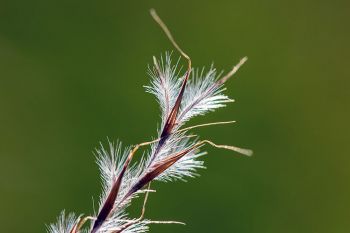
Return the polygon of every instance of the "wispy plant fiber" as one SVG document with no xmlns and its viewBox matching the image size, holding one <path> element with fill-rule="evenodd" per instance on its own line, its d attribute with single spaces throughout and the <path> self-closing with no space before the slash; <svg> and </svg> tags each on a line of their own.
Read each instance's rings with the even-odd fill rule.
<svg viewBox="0 0 350 233">
<path fill-rule="evenodd" d="M 102 182 L 102 193 L 100 197 L 98 212 L 91 216 L 77 216 L 73 214 L 66 215 L 63 210 L 56 223 L 48 226 L 48 233 L 76 233 L 80 232 L 93 233 L 136 233 L 147 232 L 150 224 L 183 224 L 175 221 L 158 221 L 148 220 L 144 218 L 148 196 L 150 192 L 155 191 L 150 189 L 151 182 L 156 181 L 168 182 L 178 180 L 184 180 L 197 176 L 198 169 L 205 168 L 201 157 L 207 153 L 201 150 L 206 143 L 217 148 L 227 149 L 251 156 L 252 151 L 233 146 L 219 145 L 207 140 L 201 140 L 199 136 L 189 133 L 194 129 L 211 125 L 226 124 L 233 123 L 233 121 L 206 123 L 199 125 L 184 127 L 190 119 L 199 115 L 204 115 L 224 106 L 233 100 L 224 94 L 225 89 L 224 84 L 240 67 L 248 59 L 244 58 L 226 75 L 221 77 L 212 65 L 208 70 L 193 68 L 191 60 L 187 54 L 178 46 L 167 27 L 152 9 L 151 14 L 164 31 L 176 49 L 188 61 L 188 68 L 183 74 L 179 68 L 180 58 L 173 63 L 171 53 L 166 53 L 159 59 L 153 58 L 153 64 L 148 71 L 152 82 L 146 87 L 146 91 L 154 95 L 160 106 L 161 122 L 156 139 L 152 141 L 141 143 L 131 147 L 123 147 L 120 142 L 114 143 L 110 142 L 107 148 L 102 146 L 96 151 L 97 163 L 100 170 Z M 131 205 L 133 199 L 139 197 L 142 193 L 145 197 L 141 215 L 137 218 L 130 217 L 127 212 L 127 207 Z M 133 159 L 138 150 L 147 148 L 139 159 L 135 162 Z M 84 223 L 90 220 L 91 224 L 84 227 Z"/>
</svg>

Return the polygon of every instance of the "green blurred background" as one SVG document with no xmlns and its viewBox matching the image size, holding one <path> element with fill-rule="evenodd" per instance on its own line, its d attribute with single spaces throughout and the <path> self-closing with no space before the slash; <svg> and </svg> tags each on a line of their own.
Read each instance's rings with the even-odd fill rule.
<svg viewBox="0 0 350 233">
<path fill-rule="evenodd" d="M 218 69 L 229 70 L 242 56 L 249 56 L 248 61 L 233 80 L 229 81 L 227 94 L 238 101 L 226 108 L 195 120 L 192 124 L 221 120 L 237 120 L 239 124 L 199 129 L 198 133 L 219 143 L 231 144 L 254 149 L 254 157 L 233 156 L 231 152 L 209 148 L 210 155 L 205 158 L 208 169 L 201 171 L 201 178 L 185 183 L 157 184 L 157 194 L 151 194 L 146 217 L 158 220 L 175 220 L 187 222 L 187 226 L 169 225 L 152 226 L 151 232 L 174 232 L 309 233 L 350 232 L 350 173 L 349 144 L 350 56 L 350 2 L 345 0 L 325 1 L 279 1 L 275 0 L 259 1 L 134 1 L 102 0 L 96 1 L 0 0 L 0 214 L 1 232 L 45 232 L 45 225 L 55 220 L 61 209 L 83 213 L 92 213 L 92 197 L 97 201 L 100 190 L 98 171 L 92 151 L 103 141 L 120 139 L 127 145 L 144 141 L 155 135 L 159 117 L 159 109 L 152 95 L 144 93 L 143 86 L 150 81 L 145 71 L 153 56 L 174 49 L 148 13 L 149 8 L 154 7 L 173 32 L 178 42 L 191 56 L 195 66 L 209 66 L 213 60 Z M 140 206 L 135 206 L 132 213 L 137 213 Z"/>
</svg>

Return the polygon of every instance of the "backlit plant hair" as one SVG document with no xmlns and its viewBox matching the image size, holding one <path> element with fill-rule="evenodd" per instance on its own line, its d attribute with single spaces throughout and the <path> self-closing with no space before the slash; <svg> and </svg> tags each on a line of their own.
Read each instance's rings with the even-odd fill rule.
<svg viewBox="0 0 350 233">
<path fill-rule="evenodd" d="M 181 74 L 177 66 L 179 61 L 173 65 L 170 53 L 165 53 L 164 57 L 158 60 L 153 56 L 153 65 L 148 72 L 151 77 L 151 84 L 146 87 L 146 91 L 154 95 L 159 103 L 161 111 L 161 125 L 156 139 L 148 142 L 144 142 L 128 148 L 122 148 L 121 143 L 110 143 L 108 148 L 101 147 L 97 152 L 97 163 L 100 169 L 102 181 L 102 194 L 100 198 L 98 213 L 92 216 L 76 215 L 72 213 L 67 215 L 63 211 L 55 224 L 48 225 L 48 232 L 53 233 L 136 233 L 147 232 L 150 224 L 184 224 L 176 221 L 156 221 L 144 219 L 146 205 L 149 193 L 155 191 L 150 189 L 151 181 L 167 181 L 184 180 L 189 177 L 195 177 L 197 169 L 204 167 L 200 157 L 207 153 L 200 150 L 205 145 L 231 150 L 248 156 L 252 155 L 252 151 L 233 146 L 219 145 L 207 140 L 199 140 L 197 135 L 189 134 L 189 131 L 199 127 L 234 123 L 234 121 L 207 123 L 188 127 L 184 127 L 185 123 L 195 116 L 203 115 L 218 108 L 223 107 L 232 100 L 223 94 L 225 82 L 247 61 L 246 56 L 224 76 L 217 75 L 216 69 L 212 67 L 207 71 L 192 68 L 191 59 L 178 45 L 167 27 L 152 8 L 150 14 L 159 25 L 175 48 L 187 61 L 188 65 L 186 72 Z M 130 205 L 133 198 L 137 198 L 141 194 L 145 194 L 141 214 L 138 218 L 129 218 L 126 209 Z M 132 159 L 140 148 L 150 146 L 150 151 L 142 156 L 140 161 L 131 163 Z M 91 222 L 90 226 L 84 226 L 87 221 Z"/>
</svg>

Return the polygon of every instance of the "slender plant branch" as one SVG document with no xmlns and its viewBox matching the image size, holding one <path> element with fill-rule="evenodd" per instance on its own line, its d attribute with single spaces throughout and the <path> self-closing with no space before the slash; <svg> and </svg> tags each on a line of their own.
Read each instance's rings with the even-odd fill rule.
<svg viewBox="0 0 350 233">
<path fill-rule="evenodd" d="M 206 153 L 200 151 L 205 144 L 218 148 L 234 151 L 244 155 L 251 156 L 252 150 L 229 145 L 216 144 L 210 140 L 200 140 L 197 135 L 188 134 L 189 130 L 210 126 L 232 124 L 236 121 L 221 121 L 201 124 L 184 127 L 185 123 L 194 116 L 203 115 L 224 106 L 232 100 L 225 95 L 223 86 L 247 60 L 246 56 L 222 78 L 216 75 L 216 70 L 211 68 L 206 75 L 192 68 L 192 62 L 190 58 L 179 46 L 168 28 L 158 15 L 155 10 L 151 9 L 150 14 L 163 31 L 171 43 L 175 48 L 188 63 L 186 72 L 178 79 L 180 72 L 177 68 L 177 64 L 172 66 L 170 55 L 166 53 L 166 62 L 160 61 L 153 57 L 153 67 L 149 72 L 152 78 L 152 84 L 146 87 L 147 91 L 155 95 L 160 105 L 162 112 L 161 116 L 162 124 L 157 139 L 137 144 L 129 149 L 122 150 L 120 143 L 114 144 L 110 142 L 110 151 L 103 148 L 97 151 L 98 156 L 97 162 L 101 172 L 103 191 L 99 206 L 99 210 L 96 216 L 77 216 L 73 214 L 66 215 L 63 211 L 55 224 L 51 224 L 48 228 L 49 233 L 79 233 L 83 232 L 96 233 L 140 233 L 148 231 L 148 224 L 185 224 L 177 221 L 157 221 L 145 219 L 146 207 L 150 192 L 156 192 L 150 188 L 152 181 L 166 181 L 183 180 L 189 177 L 195 177 L 197 170 L 204 167 L 202 162 L 199 158 Z M 127 214 L 127 208 L 140 193 L 144 194 L 144 198 L 140 216 L 134 219 L 130 219 Z M 131 163 L 137 152 L 143 147 L 150 147 L 150 151 L 143 154 L 139 161 Z M 90 228 L 82 228 L 90 219 L 91 223 Z M 193 70 L 193 80 L 188 81 Z"/>
</svg>

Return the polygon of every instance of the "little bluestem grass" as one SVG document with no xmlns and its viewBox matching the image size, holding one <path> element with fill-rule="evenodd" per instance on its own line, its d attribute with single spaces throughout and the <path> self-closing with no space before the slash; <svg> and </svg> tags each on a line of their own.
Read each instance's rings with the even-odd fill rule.
<svg viewBox="0 0 350 233">
<path fill-rule="evenodd" d="M 190 58 L 178 45 L 167 27 L 153 9 L 150 14 L 163 30 L 168 38 L 175 48 L 188 63 L 186 72 L 182 74 L 178 67 L 179 61 L 172 63 L 171 54 L 167 53 L 159 59 L 153 58 L 153 66 L 149 68 L 148 72 L 151 78 L 151 84 L 145 87 L 146 91 L 154 95 L 160 106 L 161 114 L 161 123 L 157 139 L 129 147 L 123 148 L 120 142 L 110 143 L 108 148 L 102 147 L 96 151 L 97 163 L 100 169 L 102 184 L 102 193 L 100 197 L 98 212 L 90 216 L 77 215 L 72 213 L 67 215 L 63 211 L 55 223 L 48 226 L 48 233 L 135 233 L 148 232 L 150 224 L 184 224 L 176 221 L 157 221 L 144 219 L 147 201 L 149 193 L 154 191 L 150 187 L 152 181 L 167 182 L 185 179 L 196 176 L 198 169 L 204 168 L 201 157 L 207 153 L 201 149 L 206 145 L 231 150 L 249 156 L 253 154 L 251 150 L 225 145 L 219 145 L 208 140 L 201 140 L 198 135 L 190 134 L 192 130 L 201 127 L 234 123 L 234 121 L 225 121 L 209 123 L 186 127 L 185 124 L 191 119 L 199 115 L 205 115 L 234 101 L 224 94 L 224 85 L 246 61 L 246 57 L 242 59 L 232 70 L 222 77 L 217 72 L 213 66 L 208 70 L 192 68 L 192 63 Z M 144 194 L 144 199 L 141 214 L 137 219 L 129 217 L 126 208 L 132 204 L 132 200 Z M 149 146 L 149 151 L 143 155 L 139 161 L 131 163 L 138 149 Z M 90 225 L 84 224 L 90 220 Z"/>
</svg>

